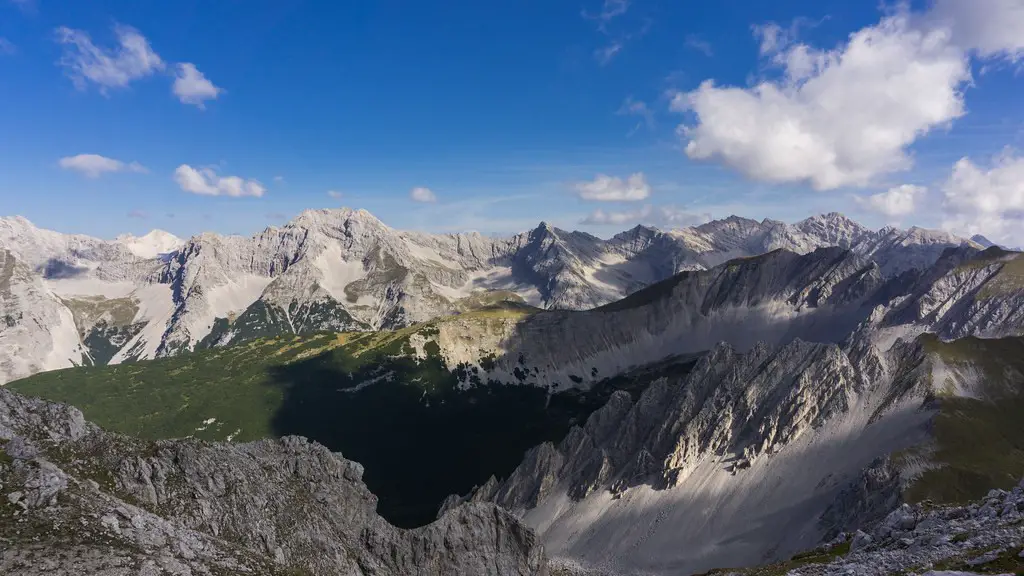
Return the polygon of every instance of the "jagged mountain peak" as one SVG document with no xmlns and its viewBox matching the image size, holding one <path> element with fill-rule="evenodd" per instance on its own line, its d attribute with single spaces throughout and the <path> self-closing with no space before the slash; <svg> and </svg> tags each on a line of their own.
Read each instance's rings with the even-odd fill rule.
<svg viewBox="0 0 1024 576">
<path fill-rule="evenodd" d="M 114 241 L 121 244 L 137 256 L 148 259 L 171 253 L 180 248 L 185 241 L 171 233 L 158 229 L 154 229 L 142 236 L 136 236 L 129 234 L 118 235 Z"/>
</svg>

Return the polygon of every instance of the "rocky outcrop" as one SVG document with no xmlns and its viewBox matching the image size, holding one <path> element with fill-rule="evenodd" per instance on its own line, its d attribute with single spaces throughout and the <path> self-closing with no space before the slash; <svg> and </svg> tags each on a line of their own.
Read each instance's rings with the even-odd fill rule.
<svg viewBox="0 0 1024 576">
<path fill-rule="evenodd" d="M 463 505 L 428 526 L 414 530 L 402 530 L 389 525 L 375 513 L 376 499 L 361 482 L 362 467 L 298 436 L 239 445 L 181 441 L 144 442 L 106 433 L 85 421 L 78 409 L 26 398 L 0 388 L 0 532 L 6 545 L 0 552 L 0 570 L 5 574 L 198 574 L 423 575 L 532 575 L 545 573 L 543 553 L 533 533 L 511 515 L 490 504 Z"/>
<path fill-rule="evenodd" d="M 72 367 L 81 363 L 85 349 L 81 344 L 72 313 L 30 268 L 9 251 L 0 248 L 0 384 L 41 371 Z"/>
</svg>

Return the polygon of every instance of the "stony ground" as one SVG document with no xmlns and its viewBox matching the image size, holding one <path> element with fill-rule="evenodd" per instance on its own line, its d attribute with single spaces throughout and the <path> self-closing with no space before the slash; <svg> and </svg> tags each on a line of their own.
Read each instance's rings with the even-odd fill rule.
<svg viewBox="0 0 1024 576">
<path fill-rule="evenodd" d="M 851 534 L 843 534 L 823 547 L 800 554 L 785 562 L 741 570 L 713 570 L 705 576 L 880 576 L 885 575 L 952 576 L 978 574 L 1024 575 L 1024 482 L 1011 491 L 993 490 L 981 501 L 965 506 L 903 505 L 875 526 L 866 527 Z M 552 576 L 620 576 L 588 570 L 572 562 L 552 561 Z"/>
</svg>

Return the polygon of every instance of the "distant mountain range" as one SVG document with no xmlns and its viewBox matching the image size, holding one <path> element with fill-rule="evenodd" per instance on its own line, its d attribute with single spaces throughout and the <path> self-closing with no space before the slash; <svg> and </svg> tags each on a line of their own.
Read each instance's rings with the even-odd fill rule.
<svg viewBox="0 0 1024 576">
<path fill-rule="evenodd" d="M 39 229 L 23 217 L 0 218 L 0 248 L 3 263 L 0 338 L 0 383 L 40 371 L 86 364 L 104 364 L 159 357 L 268 335 L 397 328 L 459 311 L 483 293 L 517 299 L 540 308 L 580 310 L 608 304 L 681 271 L 709 269 L 731 259 L 766 253 L 778 249 L 802 253 L 833 245 L 877 263 L 884 278 L 932 265 L 947 247 L 981 245 L 946 233 L 915 228 L 870 230 L 835 212 L 791 224 L 766 219 L 760 222 L 734 216 L 695 227 L 664 231 L 640 225 L 606 240 L 581 232 L 567 232 L 542 223 L 532 231 L 496 239 L 475 233 L 435 235 L 391 229 L 365 210 L 308 210 L 283 227 L 271 227 L 250 238 L 203 233 L 184 242 L 163 231 L 109 241 Z"/>
</svg>

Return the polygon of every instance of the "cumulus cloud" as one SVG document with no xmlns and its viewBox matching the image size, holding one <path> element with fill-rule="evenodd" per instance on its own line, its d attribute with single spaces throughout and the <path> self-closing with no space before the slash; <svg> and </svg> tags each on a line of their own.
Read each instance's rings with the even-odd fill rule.
<svg viewBox="0 0 1024 576">
<path fill-rule="evenodd" d="M 79 154 L 79 155 L 61 158 L 58 163 L 63 169 L 76 171 L 89 178 L 96 178 L 106 173 L 129 172 L 146 173 L 148 169 L 136 162 L 126 163 L 118 160 L 94 154 Z"/>
<path fill-rule="evenodd" d="M 181 103 L 194 105 L 201 109 L 205 109 L 205 101 L 216 99 L 224 90 L 217 87 L 210 81 L 191 63 L 178 63 L 172 90 Z"/>
<path fill-rule="evenodd" d="M 672 206 L 656 206 L 646 205 L 639 209 L 623 211 L 608 211 L 597 209 L 581 220 L 579 224 L 590 225 L 623 225 L 643 223 L 666 228 L 678 228 L 701 224 L 710 220 L 710 215 L 696 213 Z"/>
<path fill-rule="evenodd" d="M 174 179 L 183 191 L 201 195 L 237 197 L 262 197 L 267 190 L 255 179 L 246 179 L 236 176 L 219 176 L 213 168 L 195 168 L 184 163 L 175 170 Z"/>
<path fill-rule="evenodd" d="M 971 79 L 968 56 L 952 43 L 948 29 L 914 27 L 910 14 L 900 12 L 883 19 L 879 24 L 855 32 L 844 46 L 831 50 L 819 50 L 804 44 L 794 44 L 779 27 L 761 29 L 761 49 L 782 67 L 784 77 L 748 88 L 720 87 L 707 80 L 692 92 L 677 94 L 672 103 L 673 110 L 694 113 L 697 124 L 681 126 L 680 132 L 686 142 L 685 153 L 692 159 L 718 161 L 754 179 L 771 182 L 806 182 L 818 190 L 870 185 L 878 175 L 907 169 L 913 164 L 906 147 L 929 131 L 947 126 L 965 113 L 962 90 Z"/>
<path fill-rule="evenodd" d="M 423 203 L 432 203 L 437 201 L 437 198 L 433 191 L 425 187 L 415 187 L 410 192 L 410 197 L 413 201 Z"/>
<path fill-rule="evenodd" d="M 944 226 L 966 235 L 982 233 L 996 241 L 1018 244 L 1024 242 L 1022 227 L 1024 223 L 1024 158 L 1010 151 L 1006 151 L 992 160 L 990 166 L 979 166 L 967 157 L 963 158 L 954 165 L 950 175 L 942 187 L 946 217 Z"/>
<path fill-rule="evenodd" d="M 326 192 L 328 196 L 334 199 L 340 199 L 344 196 L 342 192 L 333 190 L 330 190 Z"/>
<path fill-rule="evenodd" d="M 103 48 L 95 45 L 87 33 L 62 26 L 56 30 L 56 40 L 65 47 L 59 62 L 76 87 L 81 90 L 86 89 L 90 83 L 98 87 L 100 93 L 106 93 L 109 88 L 124 88 L 134 80 L 150 75 L 165 68 L 164 62 L 152 49 L 147 39 L 132 27 L 118 25 L 113 28 L 119 45 L 112 48 Z"/>
<path fill-rule="evenodd" d="M 1017 61 L 1024 58 L 1024 3 L 1019 0 L 936 0 L 933 9 L 923 16 L 924 25 L 949 29 L 952 34 L 952 42 L 964 49 L 975 52 L 978 56 L 987 58 L 996 57 L 1006 58 L 1012 61 Z"/>
<path fill-rule="evenodd" d="M 890 217 L 904 216 L 913 213 L 917 208 L 920 201 L 924 199 L 928 189 L 915 185 L 901 185 L 890 189 L 885 192 L 867 196 L 857 196 L 856 198 L 859 203 L 868 209 Z"/>
<path fill-rule="evenodd" d="M 596 176 L 594 180 L 587 182 L 580 182 L 572 185 L 576 192 L 581 199 L 593 201 L 639 201 L 650 197 L 651 189 L 643 173 L 638 172 L 631 175 L 626 180 L 616 177 L 600 174 Z"/>
</svg>

